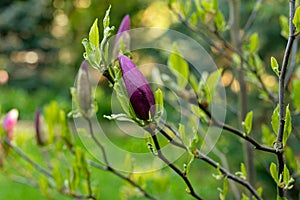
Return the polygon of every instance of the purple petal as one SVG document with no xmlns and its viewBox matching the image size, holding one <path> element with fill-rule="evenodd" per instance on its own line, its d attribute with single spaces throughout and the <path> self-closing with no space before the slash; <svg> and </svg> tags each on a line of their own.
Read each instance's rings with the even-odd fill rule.
<svg viewBox="0 0 300 200">
<path fill-rule="evenodd" d="M 137 116 L 141 119 L 145 120 L 149 119 L 149 110 L 150 112 L 153 117 L 155 110 L 155 102 L 153 93 L 151 88 L 145 77 L 143 75 L 136 67 L 134 63 L 127 57 L 123 55 L 119 55 L 119 57 L 118 57 L 123 77 L 124 83 L 125 81 L 125 86 L 133 108 Z"/>
</svg>

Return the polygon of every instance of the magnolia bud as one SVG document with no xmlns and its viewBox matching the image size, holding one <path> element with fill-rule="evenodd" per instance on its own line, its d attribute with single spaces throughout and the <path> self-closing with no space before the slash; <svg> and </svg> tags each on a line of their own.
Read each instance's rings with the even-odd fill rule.
<svg viewBox="0 0 300 200">
<path fill-rule="evenodd" d="M 118 30 L 117 34 L 115 38 L 114 45 L 113 54 L 115 58 L 118 55 L 120 47 L 120 45 L 121 39 L 123 44 L 126 49 L 129 49 L 130 43 L 130 37 L 127 31 L 130 30 L 130 16 L 128 15 L 126 15 L 123 19 Z"/>
<path fill-rule="evenodd" d="M 45 130 L 44 123 L 44 119 L 40 111 L 41 110 L 37 110 L 35 118 L 35 124 L 36 136 L 36 140 L 38 145 L 43 146 L 47 143 L 48 137 Z"/>
<path fill-rule="evenodd" d="M 9 111 L 6 115 L 2 124 L 2 126 L 4 130 L 7 134 L 8 139 L 11 141 L 13 138 L 13 130 L 18 120 L 19 113 L 17 109 L 13 109 Z"/>
<path fill-rule="evenodd" d="M 154 116 L 155 112 L 155 101 L 153 93 L 149 84 L 143 75 L 137 68 L 133 62 L 127 57 L 123 55 L 119 55 L 118 58 L 125 85 L 130 101 L 131 104 L 134 110 L 137 117 L 143 120 L 148 120 L 149 118 L 149 111 L 151 115 L 152 118 Z"/>
<path fill-rule="evenodd" d="M 88 113 L 92 106 L 92 102 L 91 87 L 89 78 L 88 69 L 87 70 L 88 65 L 86 61 L 83 61 L 80 67 L 78 75 L 77 84 L 77 88 L 76 86 L 77 92 L 77 96 L 79 103 L 80 109 L 86 114 Z"/>
</svg>

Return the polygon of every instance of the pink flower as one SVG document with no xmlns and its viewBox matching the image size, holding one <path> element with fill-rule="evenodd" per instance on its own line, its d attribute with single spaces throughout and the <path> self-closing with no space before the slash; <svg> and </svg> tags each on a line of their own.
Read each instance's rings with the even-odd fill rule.
<svg viewBox="0 0 300 200">
<path fill-rule="evenodd" d="M 6 115 L 2 124 L 3 130 L 4 128 L 4 132 L 5 130 L 7 134 L 9 140 L 12 140 L 13 136 L 13 131 L 14 127 L 16 124 L 18 120 L 19 113 L 17 109 L 13 109 L 9 111 Z"/>
</svg>

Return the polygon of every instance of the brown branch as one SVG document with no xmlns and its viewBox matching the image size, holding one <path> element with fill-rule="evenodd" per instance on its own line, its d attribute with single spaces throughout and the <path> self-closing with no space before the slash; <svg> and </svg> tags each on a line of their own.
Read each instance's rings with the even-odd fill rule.
<svg viewBox="0 0 300 200">
<path fill-rule="evenodd" d="M 185 173 L 184 173 L 179 169 L 164 156 L 162 152 L 159 144 L 158 139 L 154 131 L 149 127 L 148 127 L 144 129 L 151 133 L 151 136 L 153 140 L 155 147 L 157 151 L 157 156 L 175 172 L 181 177 L 187 186 L 189 190 L 189 194 L 195 198 L 195 199 L 202 200 L 202 199 L 195 191 L 190 181 L 187 177 Z M 183 147 L 184 149 L 186 148 L 184 147 Z"/>
<path fill-rule="evenodd" d="M 283 155 L 284 149 L 283 139 L 285 122 L 285 108 L 284 97 L 285 83 L 285 79 L 287 71 L 289 59 L 295 38 L 294 31 L 295 33 L 295 27 L 292 21 L 294 17 L 295 11 L 295 0 L 290 0 L 289 3 L 289 36 L 282 63 L 279 80 L 279 122 L 280 120 L 276 142 L 275 144 L 278 152 L 277 156 L 278 166 L 278 177 L 283 173 L 284 163 Z M 284 197 L 284 189 L 278 186 L 277 189 L 278 190 L 278 194 L 280 197 Z"/>
<path fill-rule="evenodd" d="M 195 158 L 196 158 L 200 159 L 204 161 L 215 168 L 220 170 L 221 173 L 226 176 L 230 179 L 242 185 L 250 191 L 258 200 L 262 200 L 262 199 L 257 192 L 249 182 L 239 177 L 232 174 L 226 169 L 220 166 L 219 165 L 219 164 L 207 156 L 203 154 L 197 149 L 196 149 L 194 153 Z"/>
<path fill-rule="evenodd" d="M 106 152 L 104 146 L 99 142 L 94 133 L 93 127 L 92 126 L 92 122 L 90 118 L 84 118 L 87 120 L 90 134 L 92 138 L 97 145 L 100 149 L 101 150 L 104 161 L 105 166 L 99 164 L 93 161 L 89 160 L 88 159 L 88 163 L 92 166 L 102 170 L 108 171 L 114 174 L 120 178 L 124 180 L 134 187 L 138 189 L 143 195 L 145 197 L 149 199 L 156 200 L 156 198 L 151 195 L 139 185 L 136 182 L 122 174 L 111 166 L 108 160 Z"/>
</svg>

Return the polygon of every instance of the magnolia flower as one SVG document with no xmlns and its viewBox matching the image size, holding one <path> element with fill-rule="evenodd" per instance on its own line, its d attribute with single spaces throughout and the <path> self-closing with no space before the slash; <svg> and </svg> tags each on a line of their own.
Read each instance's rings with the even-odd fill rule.
<svg viewBox="0 0 300 200">
<path fill-rule="evenodd" d="M 37 144 L 42 146 L 46 144 L 47 142 L 47 138 L 48 140 L 45 130 L 44 123 L 44 119 L 42 115 L 40 110 L 37 110 L 36 113 L 35 118 L 35 122 L 36 138 Z"/>
<path fill-rule="evenodd" d="M 92 106 L 92 101 L 91 88 L 88 71 L 87 66 L 87 62 L 85 61 L 83 61 L 80 67 L 78 75 L 77 84 L 77 88 L 76 86 L 77 92 L 76 91 L 79 104 L 81 110 L 86 114 L 88 113 Z"/>
<path fill-rule="evenodd" d="M 118 58 L 125 85 L 130 101 L 131 104 L 134 110 L 137 117 L 143 120 L 148 120 L 150 115 L 149 116 L 150 113 L 152 118 L 153 117 L 155 113 L 155 101 L 153 93 L 149 84 L 143 75 L 137 68 L 133 62 L 127 57 L 123 55 L 119 55 Z"/>
<path fill-rule="evenodd" d="M 130 30 L 130 16 L 128 15 L 126 15 L 123 19 L 118 30 L 116 37 L 115 36 L 114 46 L 113 55 L 114 53 L 115 57 L 118 55 L 120 47 L 120 42 L 122 39 L 123 44 L 126 49 L 128 49 L 130 44 L 130 37 L 127 31 Z"/>
<path fill-rule="evenodd" d="M 16 124 L 18 120 L 19 113 L 17 109 L 13 109 L 9 111 L 6 115 L 3 122 L 2 126 L 4 130 L 7 134 L 8 139 L 11 140 L 13 139 L 13 131 L 14 127 Z"/>
</svg>

